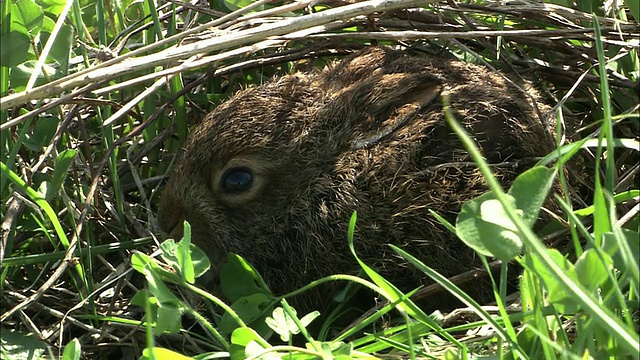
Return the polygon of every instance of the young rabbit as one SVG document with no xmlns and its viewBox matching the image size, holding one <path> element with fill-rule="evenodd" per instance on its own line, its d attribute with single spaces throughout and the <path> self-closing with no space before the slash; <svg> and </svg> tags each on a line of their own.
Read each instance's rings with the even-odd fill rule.
<svg viewBox="0 0 640 360">
<path fill-rule="evenodd" d="M 486 191 L 485 182 L 443 115 L 442 97 L 446 94 L 454 115 L 478 143 L 485 157 L 506 188 L 518 173 L 535 163 L 532 158 L 543 156 L 554 148 L 553 137 L 539 116 L 549 108 L 537 103 L 538 97 L 531 89 L 526 93 L 485 67 L 428 56 L 413 56 L 405 52 L 373 47 L 355 54 L 320 71 L 284 76 L 267 84 L 244 90 L 211 112 L 193 132 L 164 191 L 159 212 L 160 227 L 179 240 L 185 218 L 192 226 L 192 240 L 210 256 L 216 284 L 218 272 L 230 251 L 241 255 L 258 269 L 275 294 L 284 294 L 327 275 L 341 273 L 356 274 L 360 268 L 347 247 L 347 227 L 353 211 L 359 212 L 354 241 L 359 257 L 405 291 L 427 282 L 425 276 L 403 261 L 386 244 L 398 245 L 447 277 L 481 265 L 470 249 L 438 223 L 428 210 L 433 210 L 453 221 L 463 202 Z M 303 298 L 304 307 L 320 308 L 330 297 L 319 290 Z"/>
</svg>

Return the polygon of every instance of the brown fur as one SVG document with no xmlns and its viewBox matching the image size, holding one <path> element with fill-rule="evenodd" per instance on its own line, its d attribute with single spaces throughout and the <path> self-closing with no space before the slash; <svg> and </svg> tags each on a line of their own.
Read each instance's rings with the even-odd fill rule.
<svg viewBox="0 0 640 360">
<path fill-rule="evenodd" d="M 359 211 L 354 243 L 359 256 L 397 285 L 406 289 L 426 281 L 423 276 L 401 261 L 386 244 L 393 243 L 405 249 L 445 275 L 452 275 L 479 265 L 474 253 L 437 223 L 427 210 L 432 209 L 453 221 L 463 202 L 486 191 L 485 182 L 475 167 L 464 163 L 472 161 L 443 117 L 441 95 L 446 94 L 456 117 L 479 144 L 489 163 L 515 162 L 545 155 L 555 147 L 529 99 L 539 99 L 535 92 L 524 93 L 500 76 L 483 67 L 426 56 L 416 56 L 384 48 L 370 48 L 317 72 L 282 77 L 268 84 L 242 91 L 210 113 L 185 145 L 184 154 L 164 191 L 158 218 L 163 229 L 175 236 L 181 234 L 182 220 L 187 219 L 192 225 L 193 241 L 211 257 L 215 275 L 229 252 L 239 253 L 257 268 L 275 293 L 283 294 L 326 275 L 356 272 L 360 269 L 347 248 L 347 226 L 353 210 Z M 254 182 L 251 188 L 239 194 L 225 194 L 218 185 L 225 169 L 241 165 L 254 171 Z M 524 167 L 503 165 L 493 168 L 506 187 Z M 318 307 L 327 300 L 327 294 L 317 293 L 306 298 L 306 305 Z M 549 109 L 538 104 L 543 113 Z"/>
</svg>

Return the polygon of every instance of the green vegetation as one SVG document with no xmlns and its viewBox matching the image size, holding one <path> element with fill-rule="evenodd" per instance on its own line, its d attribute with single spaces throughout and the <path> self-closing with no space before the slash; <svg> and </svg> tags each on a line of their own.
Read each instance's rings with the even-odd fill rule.
<svg viewBox="0 0 640 360">
<path fill-rule="evenodd" d="M 0 2 L 0 131 L 0 179 L 2 226 L 0 301 L 0 353 L 3 359 L 141 357 L 146 359 L 215 358 L 366 358 L 391 356 L 418 358 L 632 359 L 639 357 L 639 230 L 640 186 L 638 101 L 640 9 L 637 1 L 573 1 L 519 2 L 515 5 L 488 1 L 469 3 L 418 1 L 327 2 L 211 1 L 209 5 L 179 2 L 18 0 Z M 449 53 L 463 60 L 523 74 L 545 92 L 560 119 L 574 118 L 582 125 L 578 134 L 566 134 L 558 127 L 558 149 L 521 175 L 508 191 L 503 190 L 473 144 L 453 118 L 448 119 L 487 179 L 491 192 L 465 203 L 454 225 L 433 214 L 489 264 L 492 257 L 521 265 L 520 298 L 514 305 L 506 292 L 506 264 L 493 280 L 496 306 L 482 307 L 456 286 L 398 247 L 392 249 L 469 307 L 458 312 L 426 314 L 407 294 L 401 292 L 361 261 L 363 277 L 339 274 L 315 282 L 292 294 L 273 294 L 257 272 L 241 258 L 231 254 L 221 273 L 226 303 L 194 284 L 212 264 L 191 243 L 188 223 L 184 238 L 162 242 L 153 236 L 157 228 L 154 216 L 159 190 L 185 137 L 198 119 L 241 87 L 262 83 L 271 77 L 321 66 L 340 55 L 374 43 L 410 45 Z M 285 299 L 326 281 L 336 281 L 373 290 L 387 301 L 349 325 L 343 318 L 349 304 L 337 304 L 331 314 L 297 314 Z M 562 210 L 546 228 L 532 230 L 545 201 L 551 196 Z M 576 187 L 566 181 L 567 164 L 578 161 L 587 170 Z M 345 241 L 351 241 L 357 217 L 355 213 Z M 421 6 L 411 13 L 397 10 Z"/>
</svg>

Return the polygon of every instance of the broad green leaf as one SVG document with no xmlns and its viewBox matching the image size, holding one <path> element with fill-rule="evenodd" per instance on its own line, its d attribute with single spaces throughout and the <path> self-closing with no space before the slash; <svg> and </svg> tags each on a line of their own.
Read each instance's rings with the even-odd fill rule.
<svg viewBox="0 0 640 360">
<path fill-rule="evenodd" d="M 588 290 L 592 292 L 596 290 L 602 283 L 608 279 L 608 273 L 612 268 L 613 260 L 604 252 L 601 253 L 603 259 L 601 260 L 596 250 L 594 249 L 587 249 L 578 259 L 575 264 L 575 269 L 580 283 Z"/>
<path fill-rule="evenodd" d="M 195 276 L 193 264 L 191 256 L 190 246 L 191 244 L 191 228 L 188 222 L 185 221 L 184 224 L 183 237 L 177 246 L 176 254 L 180 273 L 183 279 L 187 282 L 191 284 L 195 283 Z"/>
<path fill-rule="evenodd" d="M 169 289 L 164 283 L 161 278 L 161 271 L 167 271 L 162 269 L 160 269 L 154 262 L 153 265 L 149 265 L 145 266 L 143 273 L 144 274 L 148 284 L 150 293 L 154 296 L 157 297 L 160 303 L 179 303 L 178 299 Z"/>
<path fill-rule="evenodd" d="M 266 317 L 265 322 L 269 327 L 279 335 L 282 341 L 287 342 L 289 341 L 292 335 L 298 334 L 301 330 L 290 315 L 281 307 L 278 307 L 273 310 L 272 316 Z M 314 311 L 304 316 L 302 319 L 299 319 L 301 324 L 306 328 L 312 321 L 320 315 L 319 311 Z M 296 314 L 295 309 L 292 309 L 295 316 Z"/>
<path fill-rule="evenodd" d="M 139 252 L 133 252 L 131 259 L 133 269 L 144 275 L 145 267 L 152 266 L 157 267 L 157 265 L 154 261 L 149 255 Z"/>
<path fill-rule="evenodd" d="M 190 360 L 194 358 L 189 357 L 168 349 L 157 347 L 151 348 L 145 348 L 143 351 L 142 356 L 139 360 L 149 360 L 153 359 L 158 360 Z M 153 351 L 153 356 L 148 352 Z"/>
<path fill-rule="evenodd" d="M 57 18 L 62 12 L 66 4 L 66 0 L 39 0 L 44 12 L 51 15 L 52 16 Z"/>
<path fill-rule="evenodd" d="M 10 79 L 11 87 L 17 92 L 26 90 L 25 89 L 29 78 L 35 70 L 36 60 L 29 60 L 24 62 L 23 62 L 18 65 L 11 68 L 11 74 Z M 48 64 L 44 64 L 36 80 L 36 86 L 40 86 L 49 82 L 49 80 L 54 80 L 60 78 L 56 74 L 56 69 Z M 44 75 L 46 73 L 49 79 Z"/>
<path fill-rule="evenodd" d="M 25 146 L 34 151 L 41 151 L 50 144 L 56 132 L 59 121 L 59 118 L 55 115 L 48 118 L 39 118 L 32 130 L 27 136 L 24 142 Z"/>
<path fill-rule="evenodd" d="M 538 275 L 545 285 L 548 295 L 548 301 L 553 304 L 563 306 L 568 310 L 573 309 L 576 305 L 573 299 L 574 294 L 569 292 L 563 284 L 555 278 L 553 274 L 542 262 L 537 254 L 533 253 L 524 256 L 522 262 L 529 265 L 527 270 L 533 272 Z M 547 249 L 548 254 L 559 267 L 565 271 L 563 276 L 567 276 L 578 284 L 578 277 L 574 265 L 569 262 L 560 252 L 555 249 Z"/>
<path fill-rule="evenodd" d="M 62 359 L 65 360 L 79 360 L 81 355 L 81 345 L 78 339 L 76 338 L 75 338 L 69 342 L 64 348 Z"/>
<path fill-rule="evenodd" d="M 329 343 L 322 343 L 325 344 L 329 344 L 330 348 L 331 348 L 331 352 L 335 359 L 339 359 L 342 357 L 346 356 L 345 360 L 346 359 L 350 359 L 353 351 L 353 343 L 346 343 L 339 341 L 333 341 Z"/>
<path fill-rule="evenodd" d="M 143 289 L 139 291 L 130 299 L 130 303 L 134 305 L 139 306 L 143 308 L 145 307 L 145 300 L 146 302 L 150 295 L 149 292 L 145 289 Z"/>
<path fill-rule="evenodd" d="M 542 166 L 536 166 L 524 172 L 517 177 L 508 192 L 515 200 L 515 205 L 524 221 L 529 227 L 533 226 L 537 219 L 540 210 L 553 184 L 556 173 L 556 169 Z"/>
<path fill-rule="evenodd" d="M 31 0 L 19 0 L 12 5 L 11 10 L 11 31 L 15 30 L 21 32 L 25 30 L 29 33 L 31 38 L 34 38 L 40 31 L 42 27 L 44 14 L 41 7 Z"/>
<path fill-rule="evenodd" d="M 176 300 L 172 293 L 164 286 L 163 281 L 167 281 L 173 283 L 179 283 L 180 280 L 176 274 L 159 266 L 154 259 L 147 255 L 136 251 L 132 256 L 132 267 L 137 271 L 144 275 L 149 283 L 151 293 L 156 296 L 162 301 L 172 301 Z M 159 289 L 159 293 L 155 291 Z M 156 285 L 158 289 L 154 288 Z"/>
<path fill-rule="evenodd" d="M 494 256 L 504 261 L 508 261 L 512 259 L 522 251 L 523 243 L 518 234 L 517 227 L 508 216 L 500 202 L 495 199 L 491 199 L 484 202 L 480 205 L 481 218 L 484 222 L 479 222 L 484 239 L 488 240 L 485 244 Z M 522 215 L 518 208 L 519 215 Z"/>
<path fill-rule="evenodd" d="M 273 295 L 257 271 L 248 263 L 238 255 L 231 253 L 228 256 L 228 260 L 222 267 L 220 271 L 221 291 L 232 304 L 242 298 L 254 294 L 261 293 L 273 298 Z"/>
<path fill-rule="evenodd" d="M 575 3 L 575 6 L 572 2 L 570 5 L 569 3 L 567 7 L 572 8 L 576 6 L 577 4 L 577 8 L 582 11 L 586 13 L 592 13 L 596 10 L 599 15 L 602 15 L 602 11 L 596 8 L 594 2 L 591 0 L 580 0 Z"/>
<path fill-rule="evenodd" d="M 300 323 L 305 327 L 306 327 L 314 320 L 318 317 L 320 316 L 320 312 L 316 310 L 313 311 L 300 318 Z"/>
<path fill-rule="evenodd" d="M 353 359 L 352 354 L 353 348 L 353 344 L 347 344 L 340 342 L 330 341 L 332 342 L 323 342 L 319 344 L 323 354 L 323 358 L 329 359 L 340 360 L 346 360 Z M 313 350 L 311 344 L 307 343 L 306 346 L 308 349 Z"/>
<path fill-rule="evenodd" d="M 2 44 L 0 52 L 2 66 L 11 67 L 16 67 L 25 61 L 28 56 L 28 51 L 31 45 L 31 41 L 40 31 L 42 27 L 44 17 L 42 9 L 35 3 L 31 0 L 19 0 L 11 5 L 11 24 L 9 33 L 2 36 L 1 40 Z M 11 76 L 12 87 L 20 92 L 19 83 L 12 79 L 21 73 L 13 70 Z"/>
<path fill-rule="evenodd" d="M 168 239 L 160 244 L 160 249 L 162 254 L 162 258 L 171 265 L 179 263 L 178 262 L 176 255 L 178 245 L 174 239 Z"/>
<path fill-rule="evenodd" d="M 620 248 L 619 239 L 616 238 L 615 234 L 611 232 L 603 233 L 603 241 L 602 248 L 613 260 L 614 267 L 621 270 L 627 268 L 627 267 L 620 253 L 621 252 Z M 624 241 L 626 241 L 634 257 L 636 265 L 640 260 L 640 236 L 638 232 L 624 228 L 621 228 L 622 232 L 624 235 Z M 632 270 L 637 270 L 637 268 Z"/>
<path fill-rule="evenodd" d="M 203 275 L 210 269 L 211 265 L 210 261 L 207 256 L 202 250 L 192 243 L 190 245 L 191 253 L 191 257 L 193 265 L 194 274 L 195 278 L 199 278 Z"/>
<path fill-rule="evenodd" d="M 71 26 L 65 24 L 61 28 L 48 55 L 46 63 L 51 65 L 52 64 L 58 65 L 55 74 L 56 77 L 61 77 L 67 75 L 73 37 L 73 31 Z M 50 34 L 46 33 L 42 33 L 41 42 L 44 43 L 48 40 Z"/>
<path fill-rule="evenodd" d="M 520 235 L 514 223 L 507 215 L 502 204 L 489 192 L 464 203 L 456 221 L 456 233 L 460 239 L 476 251 L 483 255 L 496 257 L 503 261 L 510 261 L 523 250 L 523 244 Z M 510 200 L 510 204 L 515 207 L 517 212 L 526 225 L 530 227 L 534 224 L 538 217 L 539 212 L 553 184 L 556 171 L 542 166 L 537 166 L 524 172 L 517 177 L 507 195 Z"/>
<path fill-rule="evenodd" d="M 235 312 L 245 323 L 253 328 L 260 334 L 266 336 L 269 334 L 269 330 L 264 321 L 271 311 L 269 307 L 276 300 L 272 297 L 262 293 L 255 293 L 250 295 L 243 297 L 232 303 L 231 307 Z M 238 322 L 226 312 L 222 317 L 220 324 L 220 331 L 224 334 L 231 334 L 238 326 Z"/>
<path fill-rule="evenodd" d="M 250 356 L 261 352 L 270 347 L 271 345 L 265 340 L 253 329 L 246 327 L 240 327 L 233 331 L 231 338 L 230 356 L 232 360 L 243 360 Z M 274 359 L 280 359 L 280 357 L 274 357 Z"/>
<path fill-rule="evenodd" d="M 272 316 L 266 317 L 265 323 L 275 332 L 279 335 L 282 341 L 287 342 L 290 340 L 291 335 L 299 332 L 298 328 L 292 319 L 284 311 L 282 307 L 278 307 L 273 310 Z"/>
<path fill-rule="evenodd" d="M 232 11 L 235 11 L 239 9 L 247 6 L 250 5 L 256 1 L 254 0 L 222 0 L 227 8 Z M 264 6 L 262 5 L 258 7 L 257 7 L 250 12 L 253 12 L 260 11 L 264 10 Z"/>
<path fill-rule="evenodd" d="M 20 64 L 26 60 L 28 56 L 28 52 L 30 45 L 30 40 L 27 33 L 16 31 L 12 31 L 7 34 L 1 36 L 0 39 L 2 46 L 0 46 L 0 65 L 7 67 L 14 67 Z"/>
<path fill-rule="evenodd" d="M 178 302 L 172 302 L 160 302 L 157 311 L 156 321 L 156 325 L 154 329 L 155 334 L 158 335 L 165 333 L 175 334 L 179 332 L 181 325 L 181 319 L 182 313 L 181 308 Z"/>
<path fill-rule="evenodd" d="M 540 349 L 538 343 L 539 339 L 536 333 L 530 329 L 530 326 L 523 326 L 521 330 L 517 335 L 517 341 L 520 346 L 527 351 L 528 356 L 533 352 Z"/>
<path fill-rule="evenodd" d="M 168 239 L 163 242 L 160 247 L 163 259 L 174 269 L 179 273 L 182 274 L 182 265 L 179 263 L 186 260 L 179 260 L 178 253 L 181 242 L 176 243 L 173 239 Z M 210 266 L 209 260 L 204 252 L 198 248 L 193 243 L 189 243 L 189 249 L 192 266 L 190 266 L 193 273 L 193 277 L 197 278 L 201 276 L 209 270 Z"/>
<path fill-rule="evenodd" d="M 48 16 L 44 16 L 43 24 L 40 35 L 47 34 L 46 36 L 52 32 L 55 26 L 55 21 Z M 43 42 L 45 41 L 41 41 L 41 43 Z"/>
<path fill-rule="evenodd" d="M 493 256 L 505 261 L 510 261 L 522 251 L 522 242 L 515 228 L 515 226 L 507 216 L 502 205 L 496 200 L 491 193 L 486 193 L 464 204 L 456 220 L 456 233 L 462 241 L 477 252 L 486 256 Z M 511 202 L 515 203 L 514 199 L 510 197 Z"/>
<path fill-rule="evenodd" d="M 45 352 L 46 348 L 46 344 L 42 341 L 38 340 L 34 335 L 15 331 L 5 328 L 0 328 L 0 358 L 8 360 L 32 360 L 41 359 Z"/>
<path fill-rule="evenodd" d="M 625 3 L 636 21 L 640 21 L 640 2 L 636 0 L 625 0 Z"/>
<path fill-rule="evenodd" d="M 77 151 L 72 149 L 66 149 L 59 153 L 57 157 L 53 173 L 51 179 L 50 184 L 47 188 L 45 198 L 49 201 L 56 195 L 57 195 L 67 175 L 67 171 L 69 167 L 76 155 Z"/>
<path fill-rule="evenodd" d="M 157 314 L 155 319 L 156 325 L 154 329 L 155 334 L 159 335 L 166 332 L 171 333 L 177 333 L 181 326 L 181 322 L 182 308 L 180 300 L 171 292 L 161 279 L 161 275 L 156 266 L 151 265 L 147 263 L 143 271 L 148 284 L 149 292 L 153 297 L 157 298 L 158 303 Z"/>
<path fill-rule="evenodd" d="M 507 215 L 502 204 L 498 200 L 494 199 L 489 199 L 480 203 L 480 213 L 481 219 L 485 221 L 499 226 L 511 232 L 516 232 L 517 228 L 511 219 Z M 521 212 L 518 208 L 518 214 L 522 216 Z"/>
<path fill-rule="evenodd" d="M 555 4 L 565 6 L 563 7 L 571 8 L 573 4 L 573 0 L 552 0 L 554 1 L 550 1 Z"/>
</svg>

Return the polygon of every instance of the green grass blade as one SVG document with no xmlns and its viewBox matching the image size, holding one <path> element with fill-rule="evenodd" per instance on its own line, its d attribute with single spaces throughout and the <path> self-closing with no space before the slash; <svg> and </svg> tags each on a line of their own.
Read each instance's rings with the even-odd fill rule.
<svg viewBox="0 0 640 360">
<path fill-rule="evenodd" d="M 426 274 L 432 279 L 446 289 L 457 298 L 468 306 L 474 309 L 477 315 L 481 318 L 488 324 L 490 324 L 493 328 L 502 338 L 502 339 L 510 343 L 512 349 L 523 359 L 528 359 L 523 349 L 519 345 L 516 339 L 511 337 L 507 331 L 502 326 L 497 323 L 495 319 L 482 308 L 475 300 L 465 293 L 445 277 L 426 265 L 421 261 L 403 250 L 393 245 L 390 245 L 393 250 L 418 269 Z"/>
<path fill-rule="evenodd" d="M 47 201 L 38 194 L 34 189 L 29 186 L 14 172 L 7 168 L 7 167 L 4 163 L 0 162 L 0 169 L 5 176 L 11 181 L 42 209 L 51 222 L 60 241 L 67 250 L 70 245 L 69 241 L 62 227 L 56 214 Z M 83 284 L 87 285 L 87 279 L 83 268 L 81 264 L 77 263 L 75 267 L 81 280 L 82 280 Z"/>
<path fill-rule="evenodd" d="M 450 125 L 459 137 L 484 176 L 491 190 L 495 196 L 502 204 L 506 213 L 522 235 L 523 240 L 532 253 L 537 255 L 555 279 L 569 290 L 575 294 L 575 299 L 584 310 L 624 348 L 631 354 L 636 354 L 640 352 L 639 335 L 631 328 L 622 323 L 614 313 L 598 304 L 577 284 L 565 275 L 563 270 L 551 259 L 544 244 L 538 239 L 532 231 L 520 218 L 515 209 L 510 203 L 504 190 L 492 174 L 491 170 L 473 141 L 458 122 L 454 119 L 445 101 L 445 114 Z"/>
</svg>

